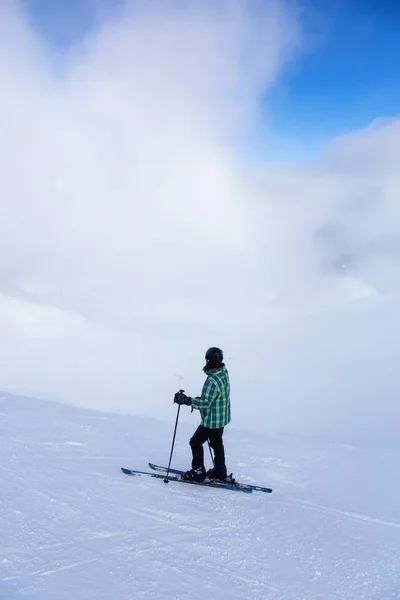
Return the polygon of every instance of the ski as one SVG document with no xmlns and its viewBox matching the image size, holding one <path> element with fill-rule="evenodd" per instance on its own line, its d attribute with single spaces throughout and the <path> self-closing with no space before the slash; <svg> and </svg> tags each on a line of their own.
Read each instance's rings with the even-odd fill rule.
<svg viewBox="0 0 400 600">
<path fill-rule="evenodd" d="M 241 484 L 220 482 L 216 481 L 204 482 L 189 481 L 181 479 L 176 473 L 175 476 L 168 475 L 168 481 L 178 482 L 207 487 L 229 489 L 231 490 L 242 491 L 246 493 L 252 493 L 253 490 L 249 487 L 245 485 Z M 121 470 L 124 474 L 132 476 L 148 476 L 164 480 L 166 476 L 166 468 L 163 474 L 155 472 L 150 472 L 142 471 L 121 467 Z"/>
<path fill-rule="evenodd" d="M 272 493 L 272 488 L 260 486 L 249 484 L 241 484 L 236 481 L 235 485 L 240 487 L 243 486 L 249 488 L 254 491 L 258 491 L 266 493 Z M 167 468 L 159 465 L 154 464 L 149 462 L 149 467 L 156 472 L 165 473 L 167 472 Z M 183 474 L 183 471 L 175 469 L 170 468 L 169 472 L 176 475 L 180 475 Z"/>
</svg>

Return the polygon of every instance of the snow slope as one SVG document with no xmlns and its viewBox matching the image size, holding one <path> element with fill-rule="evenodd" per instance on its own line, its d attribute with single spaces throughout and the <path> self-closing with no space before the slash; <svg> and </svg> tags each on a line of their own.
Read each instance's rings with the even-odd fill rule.
<svg viewBox="0 0 400 600">
<path fill-rule="evenodd" d="M 147 469 L 148 459 L 163 464 L 167 463 L 174 424 L 79 409 L 75 407 L 2 394 L 0 402 L 0 456 L 1 478 L 0 503 L 0 599 L 69 600 L 173 600 L 390 600 L 400 598 L 400 486 L 398 474 L 399 448 L 349 445 L 337 442 L 280 436 L 272 437 L 241 432 L 232 425 L 225 430 L 228 465 L 239 480 L 261 483 L 275 488 L 271 495 L 199 488 L 177 483 L 166 484 L 151 478 L 129 478 L 120 472 L 121 465 Z M 185 468 L 189 466 L 189 448 L 187 443 L 193 428 L 182 425 L 178 430 L 173 466 Z M 176 411 L 171 404 L 172 420 Z"/>
</svg>

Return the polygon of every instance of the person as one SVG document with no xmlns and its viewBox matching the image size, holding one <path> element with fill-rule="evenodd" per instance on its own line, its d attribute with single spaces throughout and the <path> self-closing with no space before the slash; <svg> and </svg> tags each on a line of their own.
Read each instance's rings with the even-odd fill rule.
<svg viewBox="0 0 400 600">
<path fill-rule="evenodd" d="M 223 480 L 227 478 L 227 471 L 225 463 L 225 453 L 223 441 L 224 427 L 229 424 L 231 419 L 230 384 L 228 371 L 223 361 L 223 353 L 221 349 L 216 347 L 212 347 L 207 350 L 205 357 L 206 363 L 203 369 L 207 377 L 203 387 L 201 396 L 192 398 L 188 396 L 182 391 L 175 393 L 174 403 L 183 404 L 200 411 L 201 423 L 190 440 L 192 455 L 192 468 L 181 476 L 184 480 L 203 482 L 206 478 L 211 479 Z M 214 452 L 214 467 L 206 473 L 204 465 L 204 454 L 203 445 L 205 441 L 209 443 Z"/>
</svg>

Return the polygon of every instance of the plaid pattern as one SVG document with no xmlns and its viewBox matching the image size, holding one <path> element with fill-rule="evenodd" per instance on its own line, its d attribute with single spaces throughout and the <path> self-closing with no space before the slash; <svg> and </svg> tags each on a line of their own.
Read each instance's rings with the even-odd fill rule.
<svg viewBox="0 0 400 600">
<path fill-rule="evenodd" d="M 224 367 L 207 372 L 207 378 L 204 384 L 201 397 L 192 398 L 192 407 L 199 410 L 202 418 L 201 423 L 204 427 L 211 429 L 216 429 L 224 427 L 230 422 L 231 418 L 230 393 L 230 383 L 227 369 Z"/>
</svg>

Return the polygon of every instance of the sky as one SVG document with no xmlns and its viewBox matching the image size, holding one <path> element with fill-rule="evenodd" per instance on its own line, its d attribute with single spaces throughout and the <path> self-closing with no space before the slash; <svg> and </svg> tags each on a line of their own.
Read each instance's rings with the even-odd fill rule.
<svg viewBox="0 0 400 600">
<path fill-rule="evenodd" d="M 369 0 L 331 1 L 317 0 L 302 6 L 307 38 L 303 46 L 303 51 L 286 71 L 282 73 L 279 81 L 267 98 L 273 117 L 273 129 L 286 140 L 286 156 L 292 159 L 314 153 L 322 142 L 328 142 L 332 137 L 349 133 L 355 129 L 361 128 L 377 117 L 393 117 L 397 115 L 400 90 L 400 74 L 396 66 L 400 51 L 399 29 L 400 25 L 400 10 L 395 0 Z M 301 140 L 297 147 L 294 141 Z"/>
<path fill-rule="evenodd" d="M 71 402 L 84 406 L 174 420 L 173 394 L 182 387 L 190 395 L 201 393 L 204 354 L 209 345 L 223 347 L 232 382 L 233 427 L 265 431 L 384 438 L 397 436 L 399 384 L 397 372 L 400 347 L 400 205 L 398 201 L 400 140 L 398 60 L 400 43 L 395 37 L 400 10 L 391 2 L 304 3 L 227 0 L 202 1 L 64 2 L 9 0 L 0 4 L 1 170 L 0 199 L 0 389 Z M 196 425 L 198 416 L 187 412 L 182 419 Z"/>
</svg>

